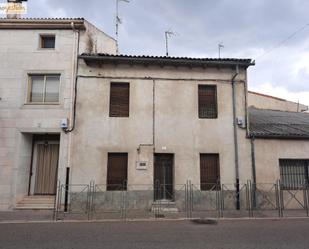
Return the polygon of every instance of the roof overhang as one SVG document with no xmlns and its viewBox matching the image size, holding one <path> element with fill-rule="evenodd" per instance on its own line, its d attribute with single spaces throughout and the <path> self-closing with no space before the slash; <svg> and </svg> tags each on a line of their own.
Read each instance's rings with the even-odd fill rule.
<svg viewBox="0 0 309 249">
<path fill-rule="evenodd" d="M 149 56 L 139 56 L 121 55 L 99 54 L 83 54 L 78 57 L 84 60 L 87 65 L 102 64 L 121 64 L 148 65 L 171 66 L 178 66 L 201 67 L 215 66 L 220 67 L 232 67 L 237 65 L 240 67 L 246 68 L 250 66 L 256 64 L 250 59 L 245 59 L 223 58 L 218 59 L 216 58 L 191 58 L 183 57 Z"/>
<path fill-rule="evenodd" d="M 74 25 L 74 29 L 83 30 L 87 29 L 86 28 L 84 22 L 86 21 L 82 18 L 21 18 L 13 19 L 7 18 L 4 18 L 0 19 L 0 29 L 73 29 L 72 25 Z"/>
<path fill-rule="evenodd" d="M 250 132 L 248 137 L 250 138 L 259 139 L 274 139 L 291 140 L 309 140 L 309 136 L 299 135 L 290 135 L 272 134 L 258 134 Z"/>
</svg>

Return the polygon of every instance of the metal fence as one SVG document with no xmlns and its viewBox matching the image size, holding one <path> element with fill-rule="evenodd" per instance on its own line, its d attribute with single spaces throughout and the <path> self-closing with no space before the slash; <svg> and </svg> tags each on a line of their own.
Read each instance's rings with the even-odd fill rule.
<svg viewBox="0 0 309 249">
<path fill-rule="evenodd" d="M 54 214 L 55 220 L 76 219 L 99 220 L 117 219 L 121 220 L 132 219 L 153 219 L 166 218 L 171 219 L 184 218 L 188 219 L 207 218 L 236 218 L 247 217 L 251 218 L 274 217 L 302 217 L 309 216 L 309 188 L 307 184 L 297 189 L 286 189 L 279 181 L 272 184 L 254 184 L 250 181 L 238 185 L 234 184 L 213 184 L 202 191 L 200 186 L 188 181 L 184 184 L 177 184 L 172 186 L 163 186 L 159 184 L 147 185 L 130 185 L 125 183 L 126 189 L 121 185 L 109 186 L 92 182 L 88 184 L 73 184 L 69 185 L 59 184 L 57 192 Z"/>
</svg>

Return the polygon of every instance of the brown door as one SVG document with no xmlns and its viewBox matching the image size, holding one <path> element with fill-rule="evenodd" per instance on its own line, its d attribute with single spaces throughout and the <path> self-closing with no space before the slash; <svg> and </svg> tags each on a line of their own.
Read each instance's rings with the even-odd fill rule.
<svg viewBox="0 0 309 249">
<path fill-rule="evenodd" d="M 173 171 L 174 155 L 172 154 L 155 154 L 154 159 L 154 199 L 157 200 L 172 200 L 174 196 L 173 175 Z"/>
<path fill-rule="evenodd" d="M 34 194 L 41 195 L 52 195 L 56 194 L 57 172 L 58 167 L 59 149 L 59 144 L 50 144 L 47 143 L 43 144 L 37 144 L 37 153 L 36 168 L 35 179 Z"/>
<path fill-rule="evenodd" d="M 107 176 L 107 189 L 108 191 L 115 190 L 126 190 L 127 188 L 127 170 L 128 154 L 126 153 L 108 153 L 108 157 Z"/>
</svg>

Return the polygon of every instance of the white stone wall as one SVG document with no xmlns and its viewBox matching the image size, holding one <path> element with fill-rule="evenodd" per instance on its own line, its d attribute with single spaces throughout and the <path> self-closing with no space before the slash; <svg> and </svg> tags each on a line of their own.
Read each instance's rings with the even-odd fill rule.
<svg viewBox="0 0 309 249">
<path fill-rule="evenodd" d="M 0 30 L 0 210 L 3 210 L 14 207 L 16 202 L 28 193 L 28 186 L 30 169 L 31 147 L 31 134 L 38 133 L 61 133 L 59 167 L 58 173 L 60 181 L 64 182 L 65 176 L 65 169 L 68 165 L 68 154 L 69 134 L 64 134 L 60 128 L 60 120 L 63 118 L 70 118 L 70 111 L 72 99 L 71 97 L 74 78 L 72 78 L 77 56 L 73 51 L 76 50 L 76 39 L 77 35 L 71 30 Z M 61 74 L 60 90 L 60 105 L 30 105 L 26 103 L 28 76 L 29 73 L 57 73 Z M 86 24 L 93 29 L 91 31 L 96 40 L 98 52 L 107 52 L 112 53 L 115 49 L 115 41 L 89 24 Z M 55 34 L 56 38 L 56 46 L 55 50 L 45 50 L 39 48 L 39 42 L 40 34 Z M 85 44 L 88 38 L 87 31 L 81 31 L 80 53 L 85 52 Z"/>
</svg>

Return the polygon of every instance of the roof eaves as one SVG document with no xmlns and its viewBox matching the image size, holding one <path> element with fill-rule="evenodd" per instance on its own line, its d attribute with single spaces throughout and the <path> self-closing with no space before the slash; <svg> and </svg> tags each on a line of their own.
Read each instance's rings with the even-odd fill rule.
<svg viewBox="0 0 309 249">
<path fill-rule="evenodd" d="M 0 29 L 71 29 L 72 27 L 72 23 L 74 23 L 76 29 L 80 29 L 82 30 L 86 29 L 84 24 L 85 20 L 82 18 L 20 18 L 14 19 L 4 18 L 0 18 Z"/>
<path fill-rule="evenodd" d="M 265 138 L 282 139 L 309 139 L 309 135 L 291 134 L 269 134 L 261 132 L 252 132 L 252 130 L 249 134 L 249 137 L 252 138 Z"/>
<path fill-rule="evenodd" d="M 244 59 L 224 58 L 220 59 L 210 58 L 199 58 L 177 57 L 172 57 L 150 56 L 141 56 L 121 55 L 99 54 L 83 54 L 78 57 L 83 59 L 87 62 L 99 62 L 114 63 L 112 62 L 121 63 L 133 63 L 142 64 L 163 63 L 164 65 L 171 64 L 176 64 L 193 65 L 191 66 L 200 65 L 237 65 L 247 67 L 255 64 L 249 59 Z"/>
</svg>

